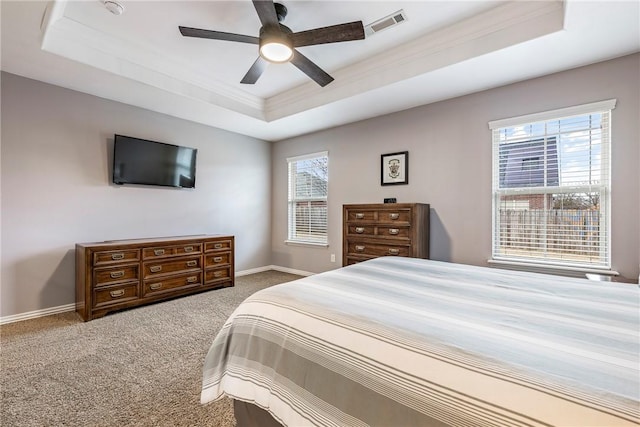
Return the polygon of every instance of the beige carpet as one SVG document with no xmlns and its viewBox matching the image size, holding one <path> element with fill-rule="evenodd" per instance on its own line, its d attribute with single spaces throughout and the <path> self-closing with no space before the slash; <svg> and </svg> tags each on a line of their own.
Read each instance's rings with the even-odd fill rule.
<svg viewBox="0 0 640 427">
<path fill-rule="evenodd" d="M 300 277 L 291 274 L 269 271 L 237 278 L 235 287 L 216 290 L 117 313 L 85 323 L 74 313 L 67 313 L 0 326 L 1 393 L 2 397 L 0 425 L 4 427 L 51 426 L 211 426 L 230 427 L 236 425 L 230 401 L 226 399 L 204 406 L 199 403 L 202 363 L 211 342 L 223 323 L 239 303 L 255 291 Z"/>
</svg>

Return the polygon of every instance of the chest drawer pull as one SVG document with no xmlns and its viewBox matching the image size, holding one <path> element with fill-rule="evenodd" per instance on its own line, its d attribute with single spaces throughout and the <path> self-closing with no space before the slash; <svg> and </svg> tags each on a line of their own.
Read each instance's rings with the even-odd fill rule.
<svg viewBox="0 0 640 427">
<path fill-rule="evenodd" d="M 119 271 L 115 271 L 110 273 L 110 277 L 113 279 L 115 279 L 123 277 L 125 275 L 125 271 L 123 270 Z"/>
<path fill-rule="evenodd" d="M 150 289 L 152 290 L 156 290 L 161 289 L 163 285 L 162 282 L 158 282 L 160 283 L 154 283 L 149 286 Z"/>
<path fill-rule="evenodd" d="M 391 213 L 389 216 L 391 220 L 397 220 L 399 217 L 399 213 Z"/>
<path fill-rule="evenodd" d="M 214 272 L 214 277 L 218 278 L 219 277 L 223 276 L 224 272 L 222 271 L 218 271 Z"/>
<path fill-rule="evenodd" d="M 156 249 L 155 248 L 154 253 L 156 256 L 164 255 L 165 251 L 164 249 Z"/>
<path fill-rule="evenodd" d="M 223 258 L 219 256 L 218 257 L 214 257 L 213 260 L 216 264 L 217 263 L 221 262 Z"/>
<path fill-rule="evenodd" d="M 194 250 L 193 246 L 186 246 L 185 248 L 184 246 L 184 251 L 187 252 L 192 252 Z"/>
<path fill-rule="evenodd" d="M 364 213 L 356 213 L 355 216 L 356 219 L 364 219 L 365 216 Z"/>
<path fill-rule="evenodd" d="M 356 251 L 359 252 L 363 252 L 365 250 L 365 246 L 363 245 L 356 245 L 355 248 Z"/>
<path fill-rule="evenodd" d="M 188 277 L 187 280 L 188 283 L 193 283 L 198 281 L 198 280 L 197 276 L 190 276 L 192 277 Z"/>
<path fill-rule="evenodd" d="M 151 266 L 150 269 L 151 272 L 154 273 L 160 272 L 162 270 L 162 266 Z"/>
<path fill-rule="evenodd" d="M 363 227 L 356 227 L 355 230 L 356 233 L 361 234 L 364 232 L 365 228 Z"/>
<path fill-rule="evenodd" d="M 223 247 L 222 243 L 217 243 L 214 245 L 214 249 L 219 249 Z"/>
<path fill-rule="evenodd" d="M 125 290 L 123 289 L 118 289 L 120 290 L 116 290 L 110 291 L 110 295 L 112 298 L 116 298 L 121 297 L 125 295 Z"/>
<path fill-rule="evenodd" d="M 111 255 L 111 259 L 114 260 L 120 260 L 124 259 L 124 253 L 115 253 Z"/>
<path fill-rule="evenodd" d="M 191 260 L 186 263 L 187 268 L 188 267 L 192 267 L 197 265 L 197 261 L 195 260 Z"/>
<path fill-rule="evenodd" d="M 398 255 L 400 251 L 399 250 L 399 249 L 390 248 L 388 251 L 389 254 L 392 255 Z"/>
<path fill-rule="evenodd" d="M 395 235 L 399 234 L 399 229 L 395 228 L 391 228 L 390 230 L 389 228 L 389 234 L 391 235 Z"/>
</svg>

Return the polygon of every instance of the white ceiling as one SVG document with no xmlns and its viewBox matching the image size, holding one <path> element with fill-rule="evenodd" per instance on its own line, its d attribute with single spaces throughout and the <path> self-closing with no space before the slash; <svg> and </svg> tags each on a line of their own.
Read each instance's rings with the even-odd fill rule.
<svg viewBox="0 0 640 427">
<path fill-rule="evenodd" d="M 278 140 L 600 61 L 640 51 L 640 1 L 479 1 L 313 1 L 283 0 L 289 11 L 284 23 L 296 32 L 360 19 L 366 25 L 402 9 L 408 18 L 405 22 L 367 37 L 363 40 L 298 48 L 301 52 L 336 79 L 323 89 L 291 64 L 271 64 L 255 85 L 243 85 L 239 83 L 257 56 L 257 45 L 180 36 L 178 25 L 257 36 L 261 24 L 250 0 L 220 1 L 166 1 L 118 0 L 126 9 L 119 17 L 108 12 L 100 0 L 40 2 L 2 0 L 1 69 L 7 72 L 267 140 Z"/>
</svg>

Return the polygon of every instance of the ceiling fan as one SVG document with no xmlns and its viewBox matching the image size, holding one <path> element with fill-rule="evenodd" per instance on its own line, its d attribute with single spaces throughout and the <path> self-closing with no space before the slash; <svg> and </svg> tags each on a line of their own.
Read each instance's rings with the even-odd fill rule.
<svg viewBox="0 0 640 427">
<path fill-rule="evenodd" d="M 363 23 L 359 21 L 318 28 L 294 33 L 291 29 L 280 23 L 287 16 L 287 10 L 285 6 L 272 0 L 252 0 L 262 26 L 259 33 L 259 37 L 209 30 L 179 26 L 182 36 L 241 42 L 259 45 L 259 56 L 241 81 L 244 84 L 255 84 L 266 68 L 269 62 L 276 63 L 283 63 L 290 62 L 322 87 L 335 80 L 317 65 L 303 55 L 295 48 L 305 46 L 365 39 Z"/>
</svg>

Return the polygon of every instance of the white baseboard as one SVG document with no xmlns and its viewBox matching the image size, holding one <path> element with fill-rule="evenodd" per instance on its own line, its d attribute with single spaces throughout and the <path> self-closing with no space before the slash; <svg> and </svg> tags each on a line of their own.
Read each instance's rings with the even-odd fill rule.
<svg viewBox="0 0 640 427">
<path fill-rule="evenodd" d="M 8 316 L 0 317 L 0 325 L 12 323 L 20 321 L 32 319 L 46 316 L 56 314 L 75 311 L 76 306 L 75 303 L 70 304 L 38 310 Z"/>
<path fill-rule="evenodd" d="M 38 310 L 18 314 L 0 317 L 0 325 L 12 323 L 46 316 L 56 314 L 75 311 L 75 303 Z M 234 276 L 238 277 L 258 273 L 271 270 L 274 270 L 297 275 L 308 276 L 315 274 L 310 272 L 272 265 L 265 266 L 251 269 L 236 272 Z"/>
</svg>

